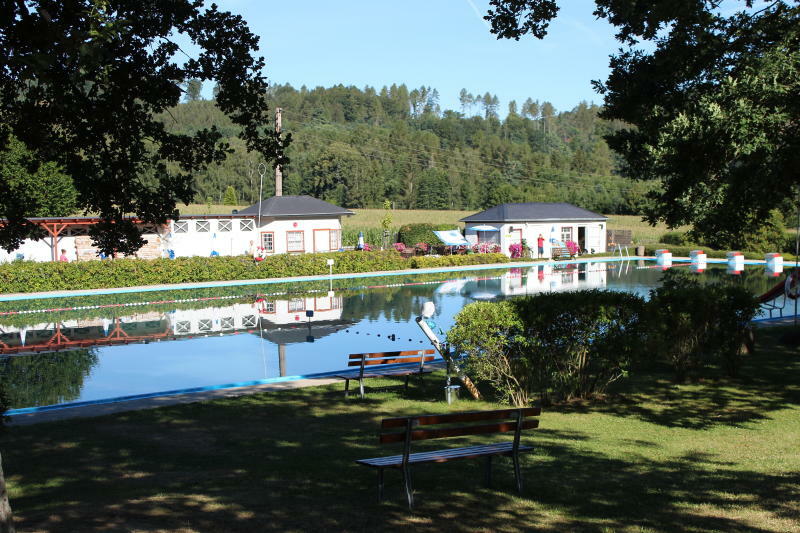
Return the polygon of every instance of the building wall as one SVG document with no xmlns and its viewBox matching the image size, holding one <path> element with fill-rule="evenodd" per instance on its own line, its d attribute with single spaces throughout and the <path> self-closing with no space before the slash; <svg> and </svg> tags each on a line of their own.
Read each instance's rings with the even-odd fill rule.
<svg viewBox="0 0 800 533">
<path fill-rule="evenodd" d="M 585 248 L 596 253 L 605 252 L 606 236 L 606 222 L 591 222 L 568 220 L 562 221 L 543 222 L 487 223 L 467 223 L 465 230 L 466 239 L 473 244 L 478 242 L 478 234 L 470 227 L 475 226 L 492 226 L 501 230 L 496 234 L 486 233 L 480 235 L 489 237 L 490 242 L 500 242 L 501 252 L 509 256 L 511 255 L 509 249 L 510 245 L 520 242 L 520 238 L 526 240 L 533 251 L 534 258 L 537 254 L 537 239 L 540 234 L 545 238 L 544 254 L 547 258 L 552 256 L 553 240 L 562 241 L 562 232 L 568 227 L 573 241 L 578 242 L 579 228 L 584 227 L 586 232 Z"/>
<path fill-rule="evenodd" d="M 339 217 L 309 219 L 297 218 L 280 219 L 262 218 L 260 228 L 256 228 L 257 221 L 251 218 L 211 219 L 188 219 L 170 223 L 170 233 L 165 240 L 165 249 L 174 251 L 175 256 L 210 256 L 214 252 L 219 255 L 225 256 L 250 254 L 251 241 L 255 246 L 267 245 L 267 255 L 285 253 L 302 253 L 335 251 L 341 249 L 341 223 Z M 290 232 L 295 238 L 294 245 L 290 251 Z M 334 232 L 334 247 L 331 249 L 331 231 Z"/>
<path fill-rule="evenodd" d="M 271 234 L 274 254 L 285 253 L 303 253 L 336 251 L 341 249 L 341 223 L 338 217 L 314 219 L 273 219 L 263 223 L 258 233 L 257 244 L 264 242 L 264 234 Z M 295 239 L 290 241 L 290 233 L 294 234 Z M 334 232 L 333 242 L 331 242 L 331 232 Z"/>
<path fill-rule="evenodd" d="M 305 253 L 317 251 L 336 251 L 341 249 L 341 222 L 339 217 L 330 217 L 310 219 L 262 219 L 261 229 L 256 228 L 257 222 L 252 218 L 186 219 L 171 223 L 159 230 L 151 226 L 143 236 L 147 244 L 134 255 L 139 258 L 150 259 L 173 256 L 178 257 L 202 256 L 207 257 L 212 255 L 231 256 L 250 254 L 251 241 L 256 247 L 262 243 L 262 235 L 269 233 L 272 237 L 273 249 L 267 254 L 288 253 L 289 231 L 299 236 L 297 249 L 289 253 Z M 65 249 L 69 262 L 98 259 L 99 255 L 86 231 L 88 225 L 72 225 L 61 233 L 56 242 L 56 258 L 61 255 L 60 249 Z M 10 253 L 0 249 L 0 263 L 19 259 L 38 261 L 51 261 L 53 256 L 50 236 L 38 241 L 28 239 L 16 250 Z M 335 237 L 331 243 L 331 231 Z"/>
</svg>

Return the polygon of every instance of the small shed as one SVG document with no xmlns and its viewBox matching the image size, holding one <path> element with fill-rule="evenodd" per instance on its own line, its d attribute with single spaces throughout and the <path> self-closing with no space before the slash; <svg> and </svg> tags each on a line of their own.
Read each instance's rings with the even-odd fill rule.
<svg viewBox="0 0 800 533">
<path fill-rule="evenodd" d="M 352 211 L 306 195 L 298 196 L 273 196 L 240 211 L 234 216 L 245 217 L 254 217 L 257 236 L 256 242 L 268 253 L 295 253 L 336 251 L 342 248 L 341 231 L 341 217 L 354 215 Z"/>
<path fill-rule="evenodd" d="M 483 243 L 499 245 L 502 252 L 510 256 L 509 246 L 525 241 L 532 250 L 535 258 L 537 254 L 537 240 L 540 235 L 544 238 L 544 257 L 551 257 L 553 246 L 563 246 L 568 239 L 577 243 L 582 251 L 593 253 L 601 253 L 606 251 L 606 225 L 607 217 L 568 203 L 555 203 L 531 202 L 529 203 L 508 203 L 499 205 L 461 219 L 465 224 L 465 237 L 472 245 Z"/>
</svg>

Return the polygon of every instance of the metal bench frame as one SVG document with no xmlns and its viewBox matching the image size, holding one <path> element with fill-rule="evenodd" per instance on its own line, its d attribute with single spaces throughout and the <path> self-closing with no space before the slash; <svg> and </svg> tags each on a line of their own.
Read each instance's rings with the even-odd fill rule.
<svg viewBox="0 0 800 533">
<path fill-rule="evenodd" d="M 403 483 L 410 510 L 414 503 L 410 465 L 414 464 L 447 462 L 453 460 L 485 457 L 485 484 L 491 486 L 492 476 L 491 472 L 492 456 L 510 456 L 513 462 L 517 491 L 522 493 L 522 479 L 519 460 L 519 453 L 533 451 L 532 447 L 519 444 L 522 430 L 537 428 L 540 420 L 525 418 L 541 415 L 541 408 L 518 408 L 489 411 L 478 411 L 447 414 L 438 414 L 382 419 L 379 435 L 380 444 L 403 442 L 403 453 L 398 455 L 356 460 L 357 464 L 377 468 L 377 476 L 378 502 L 383 501 L 384 489 L 384 468 L 396 468 L 402 471 Z M 514 431 L 514 440 L 495 443 L 422 452 L 411 453 L 411 441 L 480 434 L 503 433 Z M 453 424 L 459 422 L 482 422 L 493 421 L 493 423 L 463 425 L 454 427 L 423 428 L 420 426 Z"/>
</svg>

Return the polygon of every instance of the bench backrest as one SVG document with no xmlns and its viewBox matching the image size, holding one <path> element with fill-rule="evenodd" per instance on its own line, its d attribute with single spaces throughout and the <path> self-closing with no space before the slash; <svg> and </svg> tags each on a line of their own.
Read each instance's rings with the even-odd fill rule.
<svg viewBox="0 0 800 533">
<path fill-rule="evenodd" d="M 539 424 L 539 419 L 527 419 L 541 414 L 541 409 L 537 407 L 494 410 L 490 411 L 477 411 L 446 414 L 431 414 L 408 417 L 387 418 L 382 420 L 379 438 L 380 443 L 406 442 L 460 436 L 511 432 L 515 432 L 515 444 L 518 444 L 519 435 L 522 430 L 537 428 Z M 422 426 L 437 426 L 427 428 Z"/>
<path fill-rule="evenodd" d="M 349 367 L 357 366 L 363 369 L 368 366 L 418 363 L 421 371 L 424 367 L 424 364 L 435 359 L 433 348 L 427 350 L 417 350 L 399 351 L 370 353 L 350 354 L 348 364 Z"/>
</svg>

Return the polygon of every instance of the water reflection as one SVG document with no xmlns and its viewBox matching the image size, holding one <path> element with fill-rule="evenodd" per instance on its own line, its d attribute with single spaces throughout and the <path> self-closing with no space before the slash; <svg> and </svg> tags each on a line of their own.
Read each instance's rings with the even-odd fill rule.
<svg viewBox="0 0 800 533">
<path fill-rule="evenodd" d="M 111 397 L 331 371 L 345 367 L 347 353 L 418 348 L 424 342 L 413 320 L 424 301 L 433 300 L 437 307 L 437 323 L 445 331 L 451 327 L 458 311 L 471 301 L 499 299 L 541 292 L 597 288 L 629 291 L 645 295 L 660 283 L 664 271 L 630 263 L 592 262 L 577 264 L 549 265 L 472 273 L 453 279 L 453 274 L 427 275 L 365 289 L 303 294 L 304 284 L 296 284 L 297 295 L 254 297 L 243 293 L 240 298 L 217 303 L 179 302 L 170 307 L 142 304 L 127 314 L 103 316 L 104 309 L 75 310 L 66 318 L 54 312 L 0 318 L 0 377 L 9 393 L 13 408 Z M 733 282 L 745 284 L 757 295 L 776 282 L 754 267 L 736 276 Z M 702 279 L 713 280 L 726 276 L 723 268 L 710 267 Z M 677 269 L 692 275 L 689 268 Z"/>
</svg>

